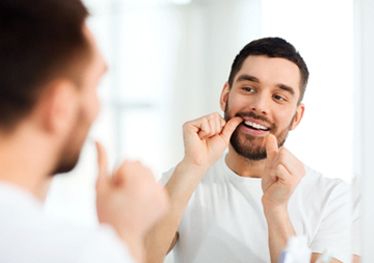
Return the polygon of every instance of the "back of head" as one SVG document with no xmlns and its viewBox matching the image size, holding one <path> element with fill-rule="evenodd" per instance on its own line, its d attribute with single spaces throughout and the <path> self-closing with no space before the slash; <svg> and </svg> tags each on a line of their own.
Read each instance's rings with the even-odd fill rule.
<svg viewBox="0 0 374 263">
<path fill-rule="evenodd" d="M 84 59 L 88 57 L 89 47 L 83 31 L 84 23 L 88 13 L 83 4 L 78 0 L 0 0 L 0 7 L 0 130 L 11 130 L 23 118 L 31 112 L 44 88 L 52 80 L 58 78 L 68 78 L 79 83 L 79 63 L 83 63 Z"/>
<path fill-rule="evenodd" d="M 301 77 L 300 82 L 300 94 L 299 103 L 302 99 L 305 91 L 309 76 L 309 72 L 307 66 L 305 62 L 299 53 L 292 44 L 281 38 L 277 37 L 268 37 L 266 38 L 262 38 L 251 42 L 245 46 L 243 48 L 235 58 L 232 65 L 229 77 L 228 82 L 231 88 L 234 81 L 235 76 L 240 70 L 246 58 L 250 56 L 266 56 L 272 58 L 283 58 L 288 60 L 296 64 L 299 68 Z"/>
</svg>

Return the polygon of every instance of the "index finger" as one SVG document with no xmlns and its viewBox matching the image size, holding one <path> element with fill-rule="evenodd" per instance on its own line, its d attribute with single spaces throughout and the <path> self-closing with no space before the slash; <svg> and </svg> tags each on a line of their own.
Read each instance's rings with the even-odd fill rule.
<svg viewBox="0 0 374 263">
<path fill-rule="evenodd" d="M 266 147 L 267 159 L 268 159 L 272 160 L 277 154 L 279 150 L 278 143 L 276 138 L 273 134 L 269 134 L 266 139 Z"/>
<path fill-rule="evenodd" d="M 223 129 L 222 133 L 221 133 L 223 137 L 226 142 L 227 143 L 228 143 L 232 134 L 237 127 L 243 120 L 241 117 L 233 117 L 227 122 Z"/>
<path fill-rule="evenodd" d="M 96 148 L 97 152 L 98 173 L 98 179 L 102 178 L 106 176 L 107 176 L 107 158 L 105 150 L 102 144 L 97 141 L 95 141 Z"/>
</svg>

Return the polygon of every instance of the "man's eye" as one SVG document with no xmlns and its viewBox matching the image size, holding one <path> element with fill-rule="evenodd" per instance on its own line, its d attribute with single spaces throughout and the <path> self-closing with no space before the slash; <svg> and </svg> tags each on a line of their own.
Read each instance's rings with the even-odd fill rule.
<svg viewBox="0 0 374 263">
<path fill-rule="evenodd" d="M 273 95 L 273 98 L 278 101 L 283 101 L 281 102 L 286 101 L 286 98 L 280 95 Z"/>
<path fill-rule="evenodd" d="M 242 90 L 244 90 L 246 92 L 250 93 L 254 93 L 255 91 L 255 89 L 251 87 L 243 87 Z"/>
</svg>

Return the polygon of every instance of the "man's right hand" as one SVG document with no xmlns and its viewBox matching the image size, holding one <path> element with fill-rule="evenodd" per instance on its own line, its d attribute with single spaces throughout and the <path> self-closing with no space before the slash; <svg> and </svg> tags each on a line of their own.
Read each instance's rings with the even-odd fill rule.
<svg viewBox="0 0 374 263">
<path fill-rule="evenodd" d="M 183 127 L 183 131 L 185 150 L 185 154 L 184 161 L 197 166 L 207 168 L 213 164 L 221 155 L 226 147 L 228 146 L 231 136 L 235 129 L 243 120 L 239 117 L 234 117 L 227 122 L 217 113 L 213 113 L 185 123 Z"/>
<path fill-rule="evenodd" d="M 148 262 L 153 263 L 158 263 L 163 262 L 166 255 L 173 247 L 177 241 L 178 236 L 177 230 L 192 194 L 200 182 L 206 171 L 222 154 L 224 150 L 228 145 L 232 134 L 235 129 L 243 120 L 239 117 L 233 118 L 226 123 L 218 113 L 214 113 L 185 123 L 183 127 L 183 131 L 185 150 L 185 154 L 184 158 L 175 168 L 165 187 L 170 197 L 171 207 L 168 214 L 151 230 L 146 239 L 146 244 L 148 256 Z"/>
<path fill-rule="evenodd" d="M 166 213 L 168 206 L 168 201 L 166 192 L 162 186 L 156 182 L 150 170 L 138 162 L 125 161 L 111 177 L 109 174 L 107 168 L 106 154 L 102 146 L 97 142 L 98 164 L 99 172 L 96 187 L 97 196 L 96 201 L 98 218 L 100 223 L 104 223 L 112 226 L 120 237 L 126 244 L 128 248 L 138 263 L 144 261 L 143 239 L 147 231 Z"/>
</svg>

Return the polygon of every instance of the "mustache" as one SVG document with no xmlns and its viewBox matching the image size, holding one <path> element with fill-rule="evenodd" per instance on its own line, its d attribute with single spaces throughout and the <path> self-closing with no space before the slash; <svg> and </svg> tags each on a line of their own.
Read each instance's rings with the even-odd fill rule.
<svg viewBox="0 0 374 263">
<path fill-rule="evenodd" d="M 253 112 L 239 112 L 234 115 L 236 116 L 244 118 L 242 117 L 248 117 L 259 120 L 266 122 L 269 124 L 271 124 L 271 121 L 266 117 L 262 115 L 258 115 Z"/>
</svg>

